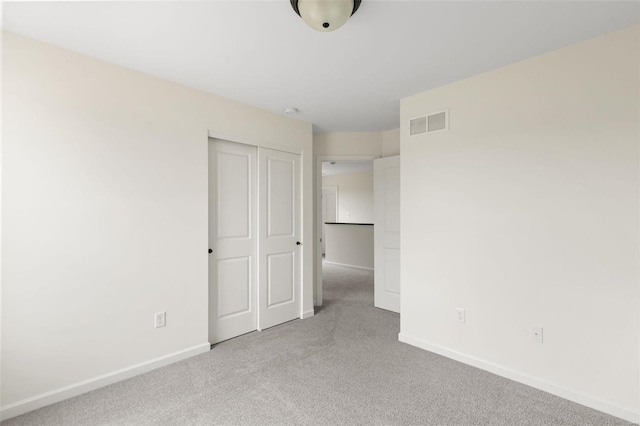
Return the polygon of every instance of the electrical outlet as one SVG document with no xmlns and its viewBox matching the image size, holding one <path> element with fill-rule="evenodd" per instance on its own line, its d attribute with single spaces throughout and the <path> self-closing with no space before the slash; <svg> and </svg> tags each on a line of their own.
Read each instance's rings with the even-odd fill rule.
<svg viewBox="0 0 640 426">
<path fill-rule="evenodd" d="M 531 329 L 531 338 L 533 342 L 539 343 L 543 343 L 543 328 L 534 326 Z"/>
<path fill-rule="evenodd" d="M 465 323 L 466 319 L 465 309 L 461 308 L 456 308 L 456 318 L 458 322 Z"/>
<path fill-rule="evenodd" d="M 166 312 L 162 311 L 164 312 L 159 312 L 155 314 L 155 328 L 158 328 L 166 326 Z"/>
</svg>

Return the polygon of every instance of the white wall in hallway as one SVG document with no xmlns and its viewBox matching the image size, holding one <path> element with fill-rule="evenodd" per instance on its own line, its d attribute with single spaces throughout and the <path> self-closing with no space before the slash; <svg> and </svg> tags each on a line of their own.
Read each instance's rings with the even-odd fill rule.
<svg viewBox="0 0 640 426">
<path fill-rule="evenodd" d="M 401 337 L 424 347 L 436 348 L 525 377 L 617 415 L 638 420 L 640 371 L 639 216 L 639 117 L 640 33 L 636 26 L 401 100 L 402 258 Z M 406 126 L 410 118 L 446 109 L 450 110 L 450 130 L 410 137 Z M 533 343 L 530 335 L 532 326 L 544 327 L 544 343 Z M 466 308 L 466 324 L 455 321 L 455 308 Z"/>
<path fill-rule="evenodd" d="M 369 269 L 374 269 L 374 234 L 372 225 L 349 225 L 338 224 L 334 225 L 326 225 L 326 236 L 327 240 L 326 253 L 326 261 L 328 262 Z"/>
<path fill-rule="evenodd" d="M 191 349 L 208 350 L 207 339 L 208 250 L 207 131 L 254 142 L 265 147 L 302 153 L 304 211 L 313 211 L 312 124 L 249 106 L 8 33 L 3 33 L 3 125 L 2 346 L 1 363 L 3 415 L 32 407 L 41 402 L 54 402 L 49 393 L 68 396 L 67 391 L 113 376 Z M 304 311 L 313 310 L 313 244 L 303 247 Z M 313 217 L 303 215 L 303 239 L 313 240 Z M 154 312 L 166 311 L 166 327 L 154 329 Z"/>
<path fill-rule="evenodd" d="M 398 155 L 400 154 L 400 128 L 387 131 L 382 133 L 382 144 L 381 157 L 388 157 Z"/>
<path fill-rule="evenodd" d="M 328 133 L 313 133 L 313 148 L 314 158 L 320 157 L 333 156 L 332 159 L 338 159 L 339 156 L 360 157 L 368 157 L 367 159 L 379 158 L 382 154 L 382 146 L 383 132 L 332 132 Z M 316 219 L 314 241 L 319 247 L 321 214 L 320 213 L 320 201 L 318 197 L 314 197 L 314 211 L 316 211 Z M 314 282 L 314 294 L 317 294 L 317 281 L 321 272 L 321 256 L 317 256 L 313 275 L 317 278 Z M 314 178 L 314 186 L 320 192 L 321 181 L 318 181 L 320 172 L 318 161 L 315 161 Z M 319 303 L 316 297 L 314 303 Z"/>
<path fill-rule="evenodd" d="M 323 176 L 322 187 L 333 186 L 338 186 L 338 222 L 353 223 L 373 223 L 373 171 L 366 171 L 362 172 L 327 176 Z"/>
<path fill-rule="evenodd" d="M 377 156 L 381 155 L 382 147 L 382 132 L 332 132 L 328 133 L 317 133 L 313 134 L 314 156 L 339 155 L 373 155 Z"/>
</svg>

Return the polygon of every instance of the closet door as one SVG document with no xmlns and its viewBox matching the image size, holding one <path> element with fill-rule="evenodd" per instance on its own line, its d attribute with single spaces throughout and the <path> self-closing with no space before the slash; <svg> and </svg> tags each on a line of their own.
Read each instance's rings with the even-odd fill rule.
<svg viewBox="0 0 640 426">
<path fill-rule="evenodd" d="M 209 143 L 209 241 L 210 245 L 209 266 L 209 342 L 216 343 L 257 329 L 257 225 L 256 155 L 258 150 L 254 147 L 210 138 Z"/>
<path fill-rule="evenodd" d="M 295 319 L 300 317 L 301 308 L 300 301 L 300 275 L 301 271 L 300 260 L 300 221 L 301 208 L 300 199 L 300 156 L 293 154 L 263 148 L 259 148 L 259 207 L 259 288 L 259 329 L 263 329 Z"/>
</svg>

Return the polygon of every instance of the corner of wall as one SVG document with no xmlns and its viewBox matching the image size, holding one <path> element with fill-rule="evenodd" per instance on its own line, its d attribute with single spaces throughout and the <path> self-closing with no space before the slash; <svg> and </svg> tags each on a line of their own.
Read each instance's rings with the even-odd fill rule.
<svg viewBox="0 0 640 426">
<path fill-rule="evenodd" d="M 396 128 L 382 133 L 382 157 L 387 157 L 391 156 L 400 155 L 400 128 Z"/>
</svg>

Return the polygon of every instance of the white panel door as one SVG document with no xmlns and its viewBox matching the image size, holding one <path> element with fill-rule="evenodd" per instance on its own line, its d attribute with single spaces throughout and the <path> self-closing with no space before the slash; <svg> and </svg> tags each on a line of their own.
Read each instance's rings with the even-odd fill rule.
<svg viewBox="0 0 640 426">
<path fill-rule="evenodd" d="M 337 222 L 338 210 L 338 202 L 337 200 L 338 186 L 331 186 L 329 187 L 322 187 L 322 192 L 322 254 L 325 254 L 326 240 L 326 229 L 325 222 Z"/>
<path fill-rule="evenodd" d="M 210 245 L 209 264 L 209 343 L 216 343 L 257 329 L 257 235 L 256 228 L 257 222 L 256 159 L 257 151 L 255 147 L 219 140 L 209 139 L 209 241 Z"/>
<path fill-rule="evenodd" d="M 300 155 L 259 148 L 259 173 L 260 177 L 259 200 L 259 222 L 260 226 L 259 239 L 259 329 L 265 329 L 300 317 L 301 308 L 300 283 L 300 217 L 301 213 L 300 194 Z"/>
<path fill-rule="evenodd" d="M 374 283 L 374 303 L 376 307 L 400 313 L 400 156 L 395 156 L 374 160 L 374 245 L 375 249 L 374 262 L 375 266 Z"/>
</svg>

